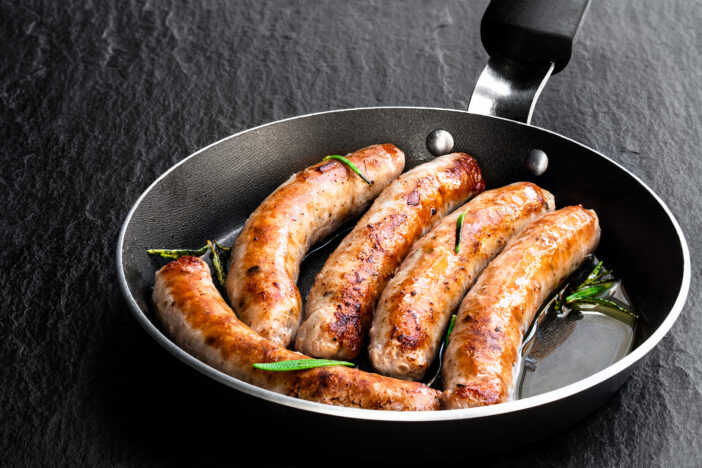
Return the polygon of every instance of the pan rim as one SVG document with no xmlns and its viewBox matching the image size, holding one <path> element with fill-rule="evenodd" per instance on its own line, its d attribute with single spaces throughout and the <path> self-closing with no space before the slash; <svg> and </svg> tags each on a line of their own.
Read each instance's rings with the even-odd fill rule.
<svg viewBox="0 0 702 468">
<path fill-rule="evenodd" d="M 570 138 L 547 129 L 498 117 L 473 114 L 463 110 L 415 106 L 379 106 L 330 110 L 295 116 L 270 122 L 232 134 L 198 150 L 171 166 L 144 190 L 134 203 L 123 221 L 117 242 L 116 263 L 120 290 L 133 315 L 146 332 L 165 349 L 186 364 L 211 378 L 248 395 L 296 409 L 345 418 L 392 422 L 432 422 L 464 420 L 512 413 L 556 402 L 587 390 L 604 382 L 635 364 L 650 352 L 670 330 L 682 312 L 689 290 L 691 278 L 691 263 L 688 245 L 679 223 L 664 201 L 642 180 L 622 165 L 599 152 Z M 341 407 L 305 400 L 276 393 L 232 377 L 202 362 L 180 348 L 155 326 L 143 312 L 130 292 L 125 275 L 122 252 L 127 229 L 135 212 L 149 192 L 169 174 L 182 164 L 199 154 L 227 140 L 264 127 L 283 122 L 326 114 L 359 111 L 364 110 L 404 110 L 445 111 L 491 119 L 505 120 L 511 123 L 537 129 L 566 140 L 596 154 L 624 171 L 646 189 L 661 206 L 673 225 L 680 241 L 683 259 L 683 276 L 676 300 L 665 318 L 655 332 L 625 357 L 591 376 L 555 390 L 533 396 L 496 405 L 463 409 L 431 411 L 401 412 Z"/>
</svg>

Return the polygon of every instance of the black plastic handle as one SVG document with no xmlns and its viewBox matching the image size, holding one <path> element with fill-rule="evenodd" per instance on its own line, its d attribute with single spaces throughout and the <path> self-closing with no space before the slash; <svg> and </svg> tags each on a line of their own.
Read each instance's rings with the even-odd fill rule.
<svg viewBox="0 0 702 468">
<path fill-rule="evenodd" d="M 576 35 L 583 21 L 589 6 L 590 0 L 492 0 L 486 10 L 481 23 L 481 36 L 484 47 L 490 56 L 503 56 L 519 62 L 532 63 L 555 62 L 554 74 L 565 68 L 569 60 Z"/>
</svg>

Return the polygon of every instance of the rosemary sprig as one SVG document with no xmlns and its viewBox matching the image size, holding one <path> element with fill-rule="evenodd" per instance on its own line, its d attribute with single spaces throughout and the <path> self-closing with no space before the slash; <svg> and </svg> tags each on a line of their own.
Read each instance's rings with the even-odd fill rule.
<svg viewBox="0 0 702 468">
<path fill-rule="evenodd" d="M 162 258 L 171 260 L 175 260 L 184 256 L 196 256 L 198 257 L 203 255 L 208 251 L 208 246 L 206 245 L 201 248 L 196 250 L 190 249 L 151 249 L 147 250 L 148 255 L 156 256 Z"/>
<path fill-rule="evenodd" d="M 602 268 L 603 264 L 603 261 L 600 261 L 593 270 L 578 288 L 578 290 L 587 286 L 594 284 L 611 273 L 611 272 Z"/>
<path fill-rule="evenodd" d="M 449 338 L 452 331 L 454 327 L 456 318 L 456 314 L 453 314 L 450 319 L 446 334 L 445 341 L 445 347 L 447 347 L 449 343 Z"/>
<path fill-rule="evenodd" d="M 571 294 L 566 297 L 566 303 L 570 303 L 587 297 L 596 296 L 606 290 L 603 286 L 591 286 L 589 287 L 582 288 Z"/>
<path fill-rule="evenodd" d="M 232 247 L 229 247 L 223 246 L 216 241 L 212 241 L 217 249 L 219 249 L 221 255 L 223 259 L 228 260 L 232 250 Z"/>
<path fill-rule="evenodd" d="M 210 251 L 210 255 L 215 271 L 217 280 L 220 286 L 224 287 L 226 274 L 225 273 L 225 264 L 222 259 L 219 248 L 211 241 L 207 240 L 207 245 Z"/>
<path fill-rule="evenodd" d="M 322 359 L 301 359 L 299 360 L 291 360 L 268 363 L 254 363 L 252 366 L 257 369 L 269 371 L 292 371 L 301 370 L 319 367 L 336 366 L 341 366 L 354 367 L 355 363 L 344 361 Z"/>
<path fill-rule="evenodd" d="M 461 231 L 463 226 L 464 220 L 465 212 L 464 212 L 459 215 L 459 216 L 457 220 L 456 229 L 455 252 L 456 253 L 458 253 L 460 249 L 461 243 Z"/>
<path fill-rule="evenodd" d="M 363 181 L 372 186 L 374 182 L 367 179 L 363 173 L 348 159 L 342 156 L 338 155 L 330 155 L 323 158 L 324 161 L 331 160 L 337 160 L 348 166 L 351 170 L 359 176 Z"/>
<path fill-rule="evenodd" d="M 576 305 L 580 303 L 602 305 L 614 308 L 635 318 L 637 317 L 629 308 L 623 305 L 609 299 L 605 299 L 598 296 L 611 288 L 615 283 L 611 280 L 605 280 L 612 272 L 603 268 L 603 262 L 600 261 L 581 284 L 565 297 L 565 301 L 563 301 L 564 291 L 556 297 L 555 304 L 555 309 L 558 313 L 562 312 L 563 303 Z"/>
<path fill-rule="evenodd" d="M 200 257 L 209 251 L 214 268 L 217 281 L 220 286 L 224 288 L 226 273 L 226 265 L 231 254 L 232 247 L 226 247 L 221 245 L 216 241 L 212 241 L 208 240 L 205 246 L 198 249 L 151 249 L 147 250 L 147 254 L 169 260 L 176 260 L 184 256 L 189 256 Z"/>
</svg>

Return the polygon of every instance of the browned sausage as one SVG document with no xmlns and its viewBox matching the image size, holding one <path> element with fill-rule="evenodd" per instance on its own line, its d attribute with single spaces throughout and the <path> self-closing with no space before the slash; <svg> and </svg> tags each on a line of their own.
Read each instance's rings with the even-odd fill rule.
<svg viewBox="0 0 702 468">
<path fill-rule="evenodd" d="M 251 365 L 258 362 L 272 362 L 307 358 L 305 356 L 288 350 L 262 337 L 238 320 L 212 283 L 209 267 L 200 258 L 184 257 L 170 263 L 157 272 L 153 296 L 158 318 L 169 336 L 184 350 L 209 365 L 237 379 L 283 394 L 322 403 L 361 408 L 389 410 L 439 410 L 439 392 L 421 384 L 401 381 L 345 367 L 329 367 L 287 372 L 272 372 L 254 369 Z"/>
<path fill-rule="evenodd" d="M 300 351 L 316 357 L 350 359 L 358 355 L 367 334 L 378 297 L 414 242 L 420 237 L 442 216 L 484 189 L 484 182 L 476 160 L 461 152 L 440 157 L 421 165 L 402 175 L 384 190 L 371 207 L 328 259 L 317 277 L 308 297 L 305 312 L 305 320 L 298 333 L 296 348 Z"/>
<path fill-rule="evenodd" d="M 265 199 L 247 220 L 235 243 L 226 282 L 227 291 L 230 302 L 243 322 L 260 334 L 278 344 L 286 346 L 293 340 L 302 317 L 300 294 L 296 286 L 301 261 L 311 246 L 331 233 L 348 220 L 360 214 L 383 189 L 402 172 L 404 165 L 404 153 L 391 144 L 370 146 L 348 155 L 348 159 L 358 167 L 373 183 L 371 187 L 339 161 L 321 162 L 294 175 Z"/>
<path fill-rule="evenodd" d="M 444 383 L 443 403 L 446 408 L 461 408 L 494 404 L 509 401 L 514 389 L 514 374 L 524 333 L 541 305 L 596 247 L 601 236 L 597 214 L 580 206 L 570 206 L 542 216 L 510 241 L 503 251 L 490 263 L 462 302 L 444 359 L 442 374 Z"/>
<path fill-rule="evenodd" d="M 450 317 L 476 279 L 487 265 L 502 249 L 510 238 L 539 216 L 554 209 L 554 199 L 550 193 L 531 183 L 520 182 L 503 187 L 486 191 L 441 220 L 423 237 L 414 246 L 380 297 L 370 333 L 369 357 L 374 367 L 383 374 L 405 379 L 420 380 L 433 360 Z M 457 218 L 464 212 L 460 251 L 455 253 Z"/>
</svg>

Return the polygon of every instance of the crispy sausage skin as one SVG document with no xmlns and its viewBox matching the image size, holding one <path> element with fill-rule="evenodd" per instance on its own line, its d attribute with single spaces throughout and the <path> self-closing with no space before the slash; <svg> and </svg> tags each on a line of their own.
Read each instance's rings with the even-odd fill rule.
<svg viewBox="0 0 702 468">
<path fill-rule="evenodd" d="M 413 243 L 420 237 L 441 217 L 484 189 L 482 174 L 474 158 L 464 153 L 455 153 L 440 157 L 419 166 L 402 175 L 385 189 L 367 212 L 331 255 L 318 275 L 307 299 L 304 321 L 298 333 L 296 344 L 297 350 L 315 357 L 349 359 L 355 358 L 361 350 L 367 334 L 377 300 L 392 275 L 409 251 Z"/>
<path fill-rule="evenodd" d="M 415 244 L 395 275 L 390 281 L 379 299 L 370 334 L 369 356 L 374 367 L 383 374 L 409 380 L 420 380 L 433 360 L 451 315 L 456 309 L 468 290 L 489 262 L 502 250 L 509 239 L 539 216 L 555 208 L 554 199 L 549 192 L 531 183 L 521 182 L 486 191 L 442 219 L 423 237 Z M 457 220 L 461 213 L 465 213 L 459 253 L 455 252 Z"/>
<path fill-rule="evenodd" d="M 226 281 L 227 292 L 230 302 L 242 321 L 264 337 L 283 346 L 288 346 L 294 338 L 302 318 L 301 297 L 296 285 L 301 261 L 311 246 L 337 229 L 346 221 L 359 215 L 384 188 L 401 173 L 404 167 L 404 153 L 391 143 L 366 147 L 347 156 L 374 184 L 370 186 L 339 161 L 325 161 L 310 167 L 294 175 L 264 200 L 248 219 L 236 240 Z"/>
<path fill-rule="evenodd" d="M 208 265 L 196 257 L 183 257 L 166 265 L 157 273 L 153 295 L 157 316 L 167 333 L 182 349 L 211 366 L 233 377 L 270 390 L 287 395 L 328 404 L 371 409 L 420 411 L 439 409 L 439 392 L 421 384 L 398 380 L 344 367 L 327 367 L 287 372 L 272 372 L 253 369 L 252 363 L 300 359 L 307 357 L 289 350 L 262 337 L 238 320 L 214 286 Z"/>
<path fill-rule="evenodd" d="M 442 372 L 444 384 L 442 399 L 445 408 L 450 409 L 489 405 L 507 401 L 512 397 L 515 367 L 519 360 L 520 347 L 525 331 L 534 318 L 540 306 L 597 246 L 600 236 L 599 222 L 595 212 L 578 206 L 569 206 L 542 216 L 509 241 L 504 250 L 490 263 L 461 303 L 455 324 L 444 359 Z"/>
</svg>

